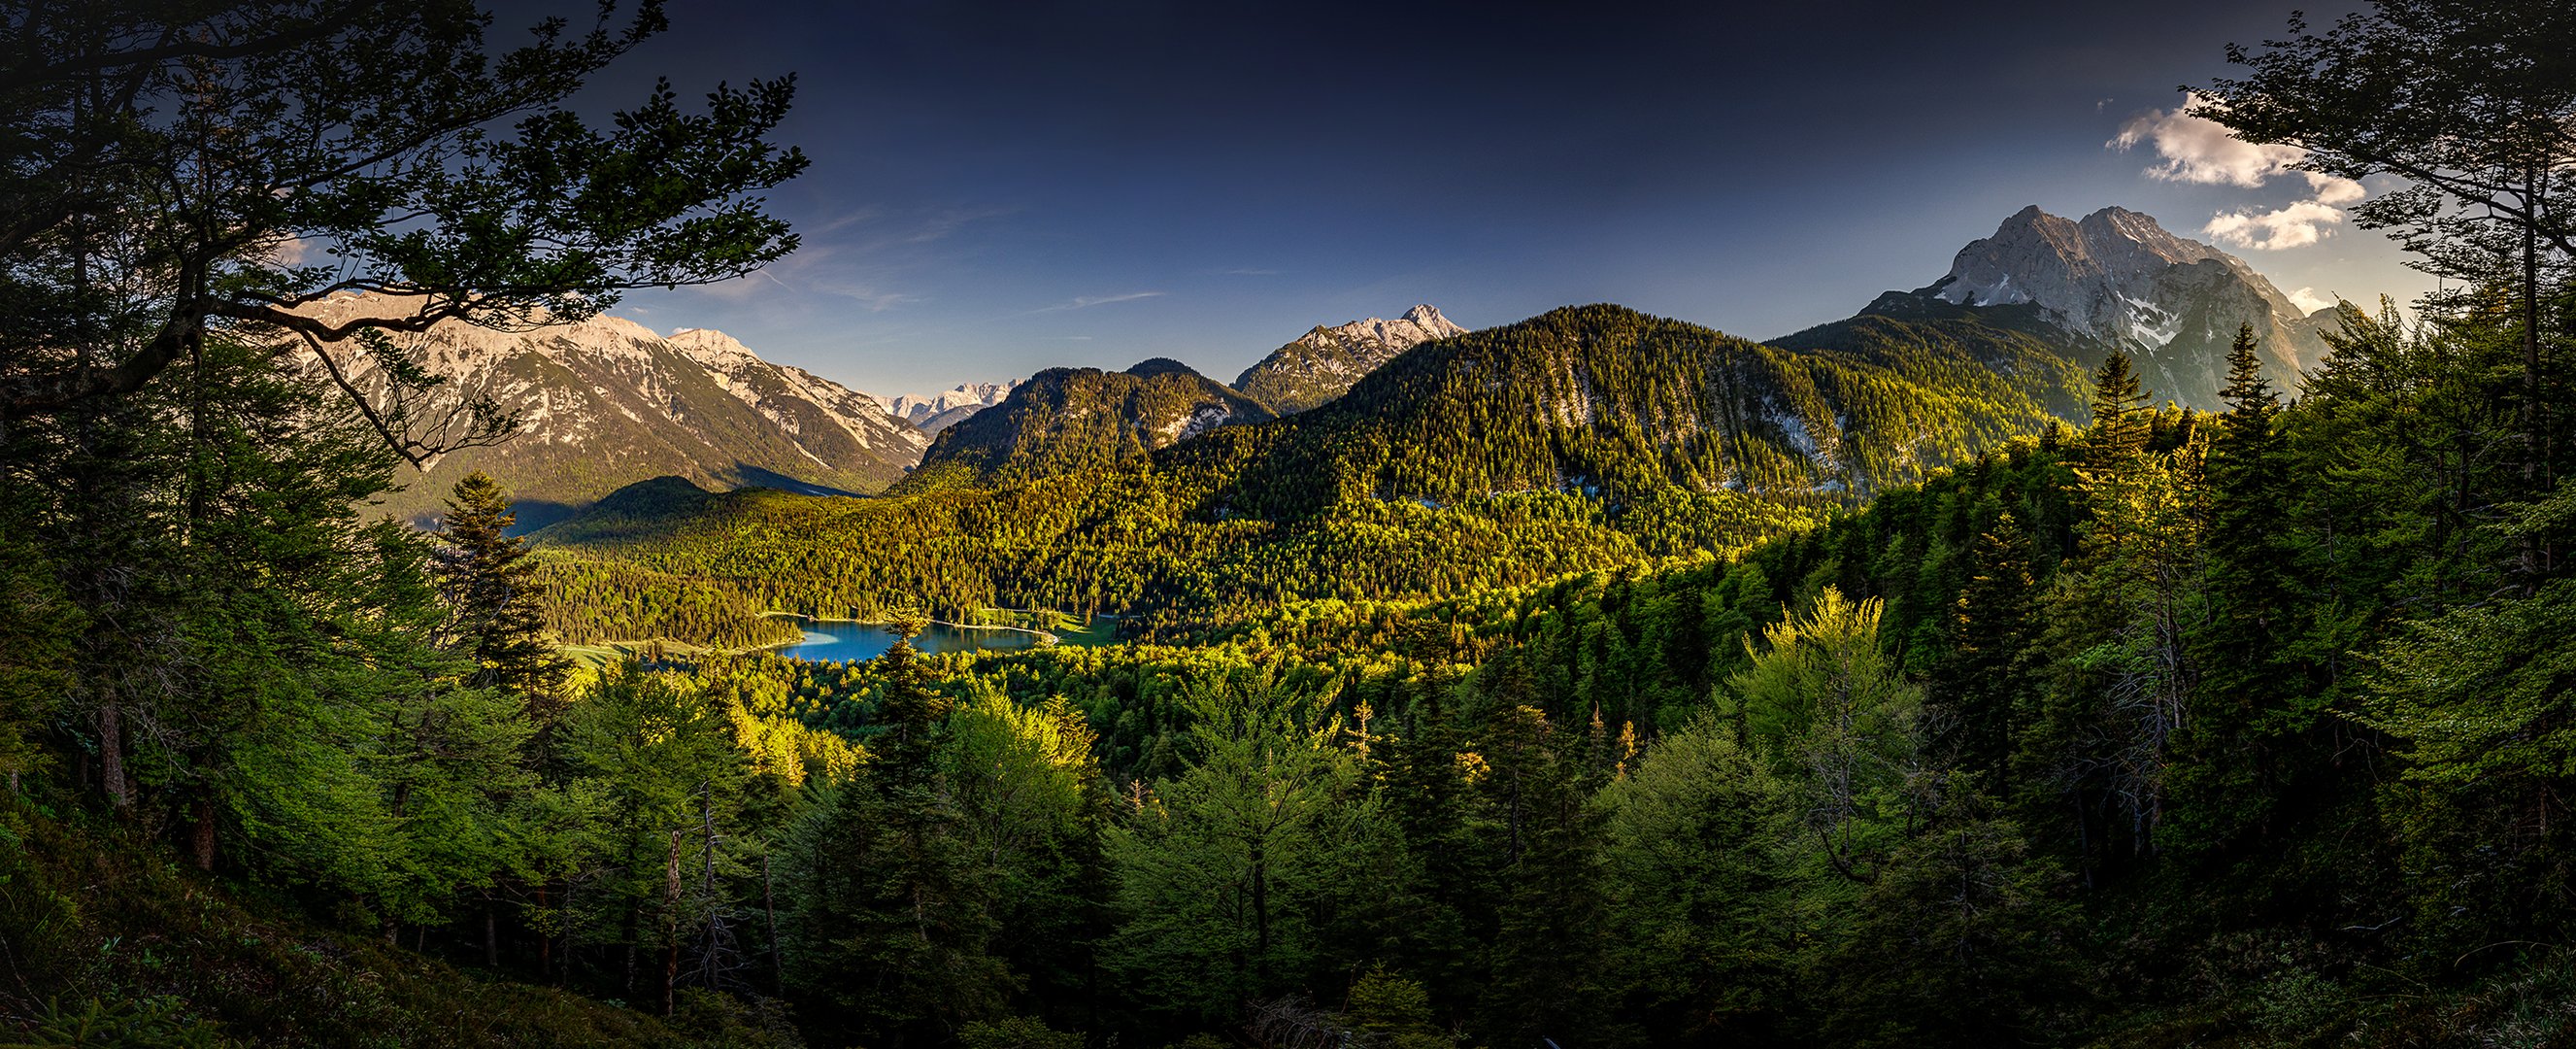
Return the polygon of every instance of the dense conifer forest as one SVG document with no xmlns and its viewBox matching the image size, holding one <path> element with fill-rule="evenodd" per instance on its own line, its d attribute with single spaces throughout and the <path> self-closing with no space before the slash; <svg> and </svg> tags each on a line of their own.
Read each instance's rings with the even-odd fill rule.
<svg viewBox="0 0 2576 1049">
<path fill-rule="evenodd" d="M 1324 407 L 1135 454 L 861 501 L 646 482 L 528 540 L 499 481 L 467 476 L 433 532 L 370 511 L 412 461 L 511 429 L 488 410 L 425 420 L 333 381 L 350 353 L 401 361 L 389 335 L 299 327 L 292 304 L 350 282 L 498 326 L 605 308 L 619 290 L 736 276 L 794 247 L 757 198 L 803 165 L 769 141 L 790 85 L 763 81 L 687 110 L 665 89 L 600 133 L 561 107 L 580 80 L 663 26 L 655 6 L 549 30 L 488 64 L 476 9 L 436 0 L 392 10 L 273 0 L 204 10 L 43 4 L 0 28 L 0 98 L 37 117 L 0 146 L 0 479 L 0 1026 L 34 1046 L 559 1045 L 1150 1047 L 2557 1045 L 2576 1035 L 2576 719 L 2576 495 L 2559 476 L 2571 443 L 2576 77 L 2523 75 L 2575 37 L 2555 7 L 2398 1 L 2237 57 L 2245 76 L 2206 89 L 2244 136 L 2305 142 L 2322 171 L 2411 173 L 2416 189 L 2366 203 L 2451 289 L 2404 309 L 2348 303 L 2298 389 L 2272 388 L 2250 327 L 2236 340 L 2217 413 L 2163 406 L 2120 353 L 2080 364 L 2019 332 L 1960 318 L 1875 322 L 1776 347 L 1599 305 L 1420 346 Z M 1115 644 L 813 663 L 767 655 L 785 612 L 886 619 L 901 633 L 995 609 L 1127 615 Z M 273 251 L 287 234 L 338 238 L 363 267 L 300 269 Z M 187 121 L 94 109 L 116 95 L 190 99 Z"/>
</svg>

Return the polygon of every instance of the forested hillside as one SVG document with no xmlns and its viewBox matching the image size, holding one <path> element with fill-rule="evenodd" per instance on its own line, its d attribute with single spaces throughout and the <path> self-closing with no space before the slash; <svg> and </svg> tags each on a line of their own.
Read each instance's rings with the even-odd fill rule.
<svg viewBox="0 0 2576 1049">
<path fill-rule="evenodd" d="M 2576 198 L 2576 82 L 2556 75 L 2576 28 L 2556 4 L 2394 3 L 2251 52 L 2197 104 L 2254 144 L 2297 140 L 2321 173 L 2440 173 L 2355 206 L 2448 281 L 2411 310 L 2340 305 L 2296 390 L 2274 385 L 2263 330 L 2238 328 L 2208 412 L 2172 407 L 2115 346 L 2079 373 L 2004 307 L 1888 311 L 1765 345 L 1602 305 L 1418 345 L 1319 408 L 1153 443 L 1123 414 L 1068 446 L 1048 436 L 885 499 L 823 498 L 654 477 L 525 539 L 505 483 L 474 471 L 443 487 L 435 532 L 379 513 L 407 454 L 462 438 L 336 384 L 312 359 L 458 320 L 495 327 L 588 317 L 624 290 L 738 278 L 795 246 L 761 201 L 805 162 L 771 143 L 792 85 L 763 79 L 684 108 L 666 87 L 593 129 L 566 100 L 581 81 L 664 28 L 658 7 L 491 41 L 476 9 L 439 2 L 357 9 L 257 0 L 212 8 L 46 4 L 0 27 L 0 98 L 30 115 L 0 154 L 0 935 L 0 1041 L 37 1046 L 630 1045 L 1223 1049 L 1769 1046 L 2550 1046 L 2576 1039 L 2575 491 L 2562 477 L 2576 427 L 2576 239 L 2557 202 Z M 1122 643 L 928 655 L 911 643 L 929 620 L 995 609 L 1127 613 Z M 881 619 L 907 640 L 874 660 L 835 665 L 742 651 L 780 639 L 775 610 Z M 343 331 L 304 310 L 351 285 L 411 297 L 422 312 Z M 1200 376 L 1149 366 L 1092 387 L 1127 394 Z M 285 239 L 329 241 L 341 263 L 297 266 Z"/>
<path fill-rule="evenodd" d="M 2071 411 L 2081 387 L 2081 370 L 2060 361 L 1988 354 L 1949 339 L 1876 347 L 1869 356 L 1832 351 L 1793 353 L 1613 306 L 1564 308 L 1523 322 L 1430 342 L 1396 358 L 1323 407 L 1270 426 L 1215 433 L 1163 457 L 1175 470 L 1222 473 L 1220 506 L 1225 512 L 1278 518 L 1353 499 L 1401 499 L 1448 503 L 1507 491 L 1570 491 L 1633 498 L 1652 491 L 1739 492 L 1787 504 L 1827 505 L 1922 477 L 1929 470 L 2050 424 L 2050 410 Z"/>
<path fill-rule="evenodd" d="M 1942 464 L 2056 424 L 2051 408 L 2072 414 L 2083 379 L 2073 366 L 2026 341 L 1967 341 L 1936 331 L 1902 331 L 1851 350 L 1787 352 L 1613 307 L 1585 307 L 1425 344 L 1385 365 L 1338 400 L 1285 420 L 1212 429 L 1154 454 L 1066 462 L 1022 482 L 934 491 L 911 481 L 885 499 L 852 502 L 756 491 L 677 501 L 621 497 L 543 533 L 554 627 L 572 640 L 742 645 L 794 636 L 784 623 L 759 621 L 759 609 L 862 619 L 913 606 L 953 620 L 990 606 L 1129 615 L 1132 636 L 1175 636 L 1283 600 L 1436 598 L 1541 582 L 1571 572 L 1730 553 Z M 986 430 L 1031 434 L 1010 413 L 1036 411 L 1059 379 L 1071 390 L 1105 375 L 1043 373 L 1006 402 L 943 435 L 923 473 L 962 453 L 949 444 Z M 1058 459 L 1023 451 L 1009 460 L 1028 470 Z M 1076 440 L 1065 430 L 1032 446 L 1063 449 Z M 1159 381 L 1205 383 L 1193 374 L 1167 373 Z"/>
<path fill-rule="evenodd" d="M 1272 419 L 1274 412 L 1175 361 L 1157 358 L 1116 373 L 1087 368 L 1051 368 L 1014 387 L 1003 400 L 943 429 L 896 492 L 924 491 L 964 484 L 989 486 L 1117 467 L 1177 442 L 1219 427 Z"/>
</svg>

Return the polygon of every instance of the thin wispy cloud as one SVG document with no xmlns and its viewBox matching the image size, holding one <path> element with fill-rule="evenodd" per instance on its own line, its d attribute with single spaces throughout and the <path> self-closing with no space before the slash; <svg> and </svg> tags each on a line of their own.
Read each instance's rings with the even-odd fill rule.
<svg viewBox="0 0 2576 1049">
<path fill-rule="evenodd" d="M 882 209 L 871 205 L 853 209 L 838 216 L 802 228 L 798 231 L 808 238 L 818 238 L 828 236 L 846 228 L 876 219 L 882 215 Z"/>
<path fill-rule="evenodd" d="M 2184 105 L 2169 112 L 2152 109 L 2130 120 L 2105 147 L 2124 152 L 2142 146 L 2151 147 L 2162 160 L 2144 171 L 2149 178 L 2178 183 L 2259 188 L 2282 176 L 2296 175 L 2308 183 L 2307 199 L 2270 210 L 2248 207 L 2218 213 L 2202 228 L 2205 235 L 2230 246 L 2255 250 L 2280 250 L 2317 244 L 2348 218 L 2339 206 L 2358 202 L 2367 195 L 2363 185 L 2352 180 L 2298 168 L 2308 151 L 2293 145 L 2245 142 L 2224 125 L 2193 112 L 2210 104 L 2208 98 L 2188 93 Z"/>
<path fill-rule="evenodd" d="M 925 296 L 909 288 L 920 272 L 943 262 L 946 254 L 923 247 L 945 239 L 971 224 L 1012 214 L 1015 209 L 1002 207 L 954 207 L 898 212 L 870 203 L 798 225 L 803 242 L 796 252 L 743 278 L 692 289 L 731 304 L 759 303 L 766 308 L 780 308 L 779 295 L 810 307 L 831 300 L 851 301 L 872 314 L 924 301 Z"/>
<path fill-rule="evenodd" d="M 1231 276 L 1274 276 L 1281 275 L 1282 271 L 1274 269 L 1258 268 L 1232 268 L 1213 271 L 1218 275 Z"/>
<path fill-rule="evenodd" d="M 1031 312 L 1038 313 L 1085 309 L 1097 306 L 1160 297 L 1168 293 L 1161 291 L 1141 291 L 1114 295 L 1098 296 L 1080 296 L 1066 302 L 1040 308 Z"/>
<path fill-rule="evenodd" d="M 921 244 L 941 240 L 969 225 L 1015 214 L 1020 209 L 1008 207 L 961 207 L 936 211 L 923 216 L 901 237 L 903 244 Z"/>
</svg>

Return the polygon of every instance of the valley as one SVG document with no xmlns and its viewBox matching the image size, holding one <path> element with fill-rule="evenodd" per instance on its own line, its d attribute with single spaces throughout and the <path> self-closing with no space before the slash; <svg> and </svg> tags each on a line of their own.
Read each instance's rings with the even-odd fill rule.
<svg viewBox="0 0 2576 1049">
<path fill-rule="evenodd" d="M 1430 308 L 1310 332 L 1223 386 L 1174 361 L 1149 361 L 1123 372 L 1058 368 L 995 391 L 997 402 L 947 426 L 875 504 L 815 495 L 689 492 L 640 514 L 647 484 L 539 535 L 556 598 L 549 620 L 569 639 L 639 643 L 648 637 L 609 635 L 656 623 L 667 642 L 737 647 L 783 635 L 761 613 L 870 618 L 909 606 L 957 619 L 989 605 L 1125 615 L 1138 638 L 1190 638 L 1272 600 L 1437 600 L 1590 572 L 1730 555 L 1865 503 L 1877 492 L 2085 421 L 2086 373 L 2114 351 L 2195 376 L 2176 399 L 2213 404 L 2224 354 L 2178 334 L 2163 344 L 2102 335 L 2087 312 L 2155 280 L 2178 281 L 2155 308 L 2216 324 L 2314 327 L 2245 263 L 2116 208 L 2074 223 L 2029 208 L 1961 250 L 1950 274 L 1921 293 L 1889 293 L 1856 316 L 1761 344 L 1611 306 L 1574 307 L 1472 333 Z M 1995 304 L 1954 288 L 1965 275 L 2029 290 Z M 2226 273 L 2243 291 L 2197 300 L 2196 266 Z M 2315 356 L 2313 334 L 2283 353 Z"/>
<path fill-rule="evenodd" d="M 2542 1048 L 2576 1042 L 2576 411 L 2576 11 L 2535 0 L 2381 0 L 2226 45 L 2283 14 L 2212 5 L 1858 5 L 1821 12 L 1673 5 L 748 5 L 614 0 L 547 17 L 471 0 L 31 0 L 1 20 L 0 452 L 0 1043 L 14 1048 L 667 1046 L 700 1049 Z"/>
</svg>

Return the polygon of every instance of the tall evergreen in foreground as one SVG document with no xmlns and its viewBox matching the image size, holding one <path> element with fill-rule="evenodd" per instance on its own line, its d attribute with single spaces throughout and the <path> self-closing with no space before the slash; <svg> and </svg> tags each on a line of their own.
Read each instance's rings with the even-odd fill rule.
<svg viewBox="0 0 2576 1049">
<path fill-rule="evenodd" d="M 551 723 L 560 712 L 562 686 L 570 665 L 545 634 L 543 602 L 526 542 L 507 533 L 515 521 L 506 490 L 485 472 L 474 471 L 453 486 L 439 533 L 435 562 L 442 595 L 452 612 L 452 646 L 475 659 L 476 669 L 468 680 L 477 687 L 500 689 L 522 699 L 540 724 Z"/>
<path fill-rule="evenodd" d="M 999 1016 L 1013 981 L 1001 962 L 989 953 L 999 931 L 994 920 L 993 873 L 965 836 L 958 805 L 939 763 L 952 701 L 932 687 L 932 675 L 911 641 L 927 623 L 916 615 L 897 621 L 898 643 L 873 666 L 879 681 L 867 761 L 854 779 L 835 786 L 788 834 L 784 867 L 789 906 L 787 967 L 791 988 L 816 1006 L 827 1031 L 865 1044 L 895 1047 L 941 1044 L 963 1024 Z"/>
</svg>

